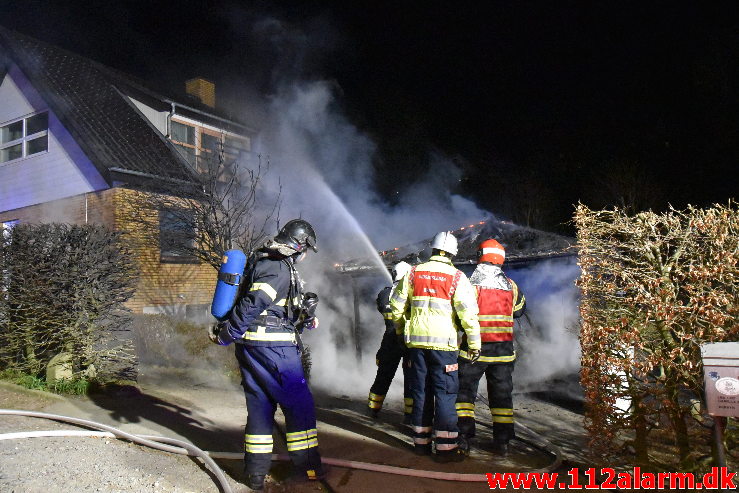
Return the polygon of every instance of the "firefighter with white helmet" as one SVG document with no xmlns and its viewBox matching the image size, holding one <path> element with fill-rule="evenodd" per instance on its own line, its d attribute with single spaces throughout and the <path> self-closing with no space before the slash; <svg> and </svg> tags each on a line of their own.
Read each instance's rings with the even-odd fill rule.
<svg viewBox="0 0 739 493">
<path fill-rule="evenodd" d="M 496 239 L 487 239 L 480 244 L 478 250 L 478 265 L 470 278 L 477 297 L 478 314 L 483 351 L 475 363 L 476 354 L 468 350 L 477 346 L 463 340 L 459 355 L 460 386 L 456 406 L 462 447 L 469 448 L 469 439 L 475 435 L 475 399 L 480 379 L 484 373 L 487 379 L 489 404 L 493 422 L 493 451 L 500 455 L 507 455 L 508 443 L 514 436 L 514 425 L 512 395 L 513 386 L 512 375 L 516 356 L 513 341 L 514 319 L 523 315 L 525 308 L 525 298 L 514 281 L 506 276 L 502 269 L 505 258 L 505 249 Z"/>
<path fill-rule="evenodd" d="M 411 269 L 411 265 L 403 261 L 399 261 L 392 270 L 393 284 L 382 289 L 377 295 L 376 302 L 378 311 L 383 315 L 385 323 L 385 330 L 379 350 L 376 354 L 377 374 L 369 392 L 368 403 L 369 412 L 372 417 L 377 417 L 380 411 L 399 364 L 404 358 L 407 349 L 397 335 L 402 329 L 401 325 L 396 329 L 391 317 L 390 298 L 392 291 L 398 283 Z M 404 412 L 409 422 L 412 402 L 408 390 L 407 364 L 403 364 L 404 380 Z"/>
<path fill-rule="evenodd" d="M 408 350 L 410 390 L 413 401 L 411 419 L 413 430 L 414 451 L 421 455 L 431 454 L 432 428 L 436 450 L 435 459 L 439 462 L 462 461 L 465 457 L 464 451 L 458 448 L 458 433 L 455 403 L 458 386 L 458 351 L 457 336 L 458 322 L 466 334 L 468 353 L 474 358 L 480 347 L 480 334 L 474 290 L 466 276 L 453 265 L 451 259 L 457 252 L 457 240 L 452 233 L 447 231 L 437 234 L 431 244 L 432 255 L 428 261 L 414 267 L 399 282 L 391 297 L 391 318 L 396 325 L 403 323 L 403 337 Z"/>
</svg>

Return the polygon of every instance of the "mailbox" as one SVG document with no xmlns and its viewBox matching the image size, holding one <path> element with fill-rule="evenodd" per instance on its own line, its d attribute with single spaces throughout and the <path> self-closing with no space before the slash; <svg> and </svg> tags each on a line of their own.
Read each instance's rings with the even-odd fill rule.
<svg viewBox="0 0 739 493">
<path fill-rule="evenodd" d="M 739 417 L 739 342 L 708 343 L 701 346 L 702 359 L 704 368 L 704 380 L 706 400 L 708 413 L 712 416 Z"/>
</svg>

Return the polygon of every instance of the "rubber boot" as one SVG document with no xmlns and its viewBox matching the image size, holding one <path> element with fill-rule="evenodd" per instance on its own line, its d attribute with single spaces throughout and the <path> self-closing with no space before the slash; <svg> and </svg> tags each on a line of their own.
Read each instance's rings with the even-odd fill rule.
<svg viewBox="0 0 739 493">
<path fill-rule="evenodd" d="M 432 453 L 432 445 L 430 444 L 414 444 L 414 452 L 416 455 L 423 456 L 431 455 Z"/>
<path fill-rule="evenodd" d="M 250 490 L 255 491 L 260 491 L 264 489 L 264 485 L 265 475 L 253 475 L 249 474 L 251 475 L 247 475 L 246 481 L 246 485 Z"/>
<path fill-rule="evenodd" d="M 437 451 L 434 460 L 439 463 L 460 462 L 464 461 L 466 457 L 465 452 L 458 447 L 451 450 L 447 450 Z"/>
<path fill-rule="evenodd" d="M 459 436 L 458 439 L 457 444 L 458 442 L 458 448 L 463 451 L 465 455 L 469 455 L 470 449 L 471 447 L 469 438 L 463 436 Z"/>
<path fill-rule="evenodd" d="M 294 484 L 305 483 L 315 481 L 320 481 L 324 480 L 327 476 L 327 470 L 328 470 L 326 465 L 322 465 L 322 467 L 320 470 L 298 471 L 294 471 L 288 479 L 283 483 L 288 484 Z"/>
<path fill-rule="evenodd" d="M 508 444 L 506 441 L 498 440 L 494 440 L 491 449 L 492 453 L 499 456 L 504 457 L 508 455 Z"/>
</svg>

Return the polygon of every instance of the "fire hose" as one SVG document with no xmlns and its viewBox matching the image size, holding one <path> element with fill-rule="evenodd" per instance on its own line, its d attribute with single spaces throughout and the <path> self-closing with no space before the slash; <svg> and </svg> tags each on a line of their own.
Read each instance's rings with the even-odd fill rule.
<svg viewBox="0 0 739 493">
<path fill-rule="evenodd" d="M 135 435 L 101 423 L 73 417 L 23 410 L 0 409 L 0 415 L 12 415 L 42 418 L 74 424 L 103 431 L 70 430 L 38 431 L 0 434 L 0 440 L 40 437 L 69 437 L 76 436 L 122 438 L 141 445 L 172 453 L 200 457 L 216 477 L 224 493 L 231 493 L 232 491 L 224 473 L 213 459 L 226 459 L 239 460 L 243 459 L 243 453 L 227 452 L 209 452 L 183 441 L 167 437 L 144 435 Z M 423 470 L 333 458 L 323 457 L 322 462 L 329 465 L 352 469 L 358 469 L 383 473 L 442 480 L 466 482 L 487 482 L 487 476 L 483 474 L 453 473 Z M 516 426 L 539 438 L 540 443 L 517 437 L 516 439 L 554 456 L 554 462 L 545 468 L 531 472 L 550 472 L 561 466 L 561 457 L 558 448 L 528 428 L 517 423 Z M 272 460 L 289 461 L 289 455 L 273 454 Z"/>
</svg>

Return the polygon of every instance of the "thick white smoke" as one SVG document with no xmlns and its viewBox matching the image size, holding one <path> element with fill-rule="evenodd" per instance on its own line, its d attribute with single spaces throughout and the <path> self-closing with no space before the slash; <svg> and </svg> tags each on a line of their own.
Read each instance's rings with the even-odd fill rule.
<svg viewBox="0 0 739 493">
<path fill-rule="evenodd" d="M 574 282 L 580 274 L 579 268 L 572 258 L 542 261 L 531 267 L 513 270 L 508 274 L 519 284 L 527 299 L 526 316 L 517 320 L 517 336 L 520 349 L 514 379 L 518 390 L 547 391 L 553 390 L 547 387 L 553 379 L 570 379 L 579 367 L 580 353 L 578 338 L 579 316 L 579 291 Z"/>
<path fill-rule="evenodd" d="M 375 375 L 374 355 L 384 328 L 382 318 L 375 308 L 374 297 L 383 286 L 389 284 L 389 278 L 363 278 L 358 282 L 361 328 L 365 335 L 362 361 L 357 361 L 352 336 L 354 301 L 350 278 L 336 274 L 335 264 L 354 258 L 371 258 L 381 267 L 378 250 L 427 238 L 442 230 L 451 229 L 492 216 L 468 200 L 452 192 L 460 174 L 454 163 L 440 155 L 434 156 L 426 175 L 420 176 L 393 207 L 381 199 L 374 189 L 372 160 L 376 145 L 343 116 L 334 95 L 335 85 L 320 81 L 292 85 L 281 92 L 272 101 L 269 120 L 261 134 L 258 150 L 271 158 L 267 193 L 275 193 L 281 185 L 283 199 L 280 216 L 282 222 L 295 217 L 303 217 L 314 225 L 318 234 L 319 253 L 311 255 L 299 268 L 307 283 L 307 289 L 318 293 L 322 301 L 319 307 L 320 328 L 304 337 L 312 349 L 314 386 L 358 398 L 365 396 Z M 523 386 L 533 386 L 554 376 L 572 374 L 578 367 L 579 355 L 576 334 L 567 331 L 577 322 L 576 291 L 572 282 L 577 275 L 577 265 L 545 264 L 516 273 L 529 292 L 529 317 L 542 332 L 532 331 L 524 335 L 527 345 L 515 375 Z M 400 394 L 397 383 L 391 392 Z M 403 378 L 398 371 L 398 383 Z"/>
<path fill-rule="evenodd" d="M 311 255 L 299 268 L 307 284 L 306 289 L 317 292 L 322 301 L 318 311 L 321 328 L 305 337 L 312 350 L 314 385 L 336 392 L 357 396 L 366 394 L 374 376 L 374 355 L 384 328 L 382 317 L 376 310 L 374 300 L 378 291 L 390 282 L 389 277 L 365 278 L 358 287 L 360 295 L 360 316 L 363 331 L 370 334 L 363 348 L 364 358 L 358 363 L 351 335 L 354 312 L 353 288 L 349 277 L 337 275 L 335 265 L 351 258 L 373 258 L 378 267 L 382 266 L 377 250 L 425 238 L 441 230 L 449 229 L 489 216 L 470 201 L 451 192 L 459 173 L 451 162 L 437 156 L 427 175 L 418 177 L 417 182 L 400 201 L 401 205 L 390 207 L 374 190 L 372 160 L 376 145 L 343 116 L 335 99 L 335 86 L 325 80 L 288 86 L 271 101 L 268 123 L 263 127 L 257 149 L 270 159 L 267 193 L 275 194 L 281 186 L 283 199 L 280 214 L 281 222 L 300 216 L 314 224 L 318 236 L 319 252 Z"/>
<path fill-rule="evenodd" d="M 373 259 L 379 268 L 382 264 L 376 252 L 427 238 L 442 230 L 452 230 L 493 216 L 455 192 L 462 174 L 452 160 L 439 153 L 430 156 L 428 169 L 422 175 L 411 177 L 412 183 L 391 204 L 376 192 L 373 162 L 377 145 L 346 118 L 341 106 L 341 88 L 333 81 L 302 77 L 301 68 L 311 60 L 321 59 L 315 49 L 331 51 L 326 45 L 328 26 L 324 21 L 309 23 L 304 30 L 271 18 L 256 22 L 250 35 L 271 46 L 267 51 L 277 56 L 270 79 L 276 88 L 264 111 L 266 118 L 259 122 L 260 134 L 253 149 L 270 160 L 270 168 L 263 192 L 269 204 L 281 190 L 280 224 L 299 216 L 312 223 L 317 231 L 319 252 L 308 257 L 299 268 L 306 282 L 306 289 L 318 293 L 321 300 L 318 311 L 321 327 L 303 337 L 311 347 L 313 366 L 312 385 L 335 394 L 346 394 L 359 399 L 365 398 L 376 372 L 374 355 L 385 327 L 374 302 L 377 292 L 391 281 L 388 277 L 366 277 L 353 286 L 349 276 L 336 274 L 335 265 L 352 258 Z M 578 365 L 577 336 L 565 331 L 576 319 L 576 301 L 568 292 L 537 295 L 532 292 L 529 298 L 530 315 L 537 326 L 546 327 L 546 334 L 529 334 L 527 352 L 516 372 L 523 383 L 537 382 L 559 374 L 576 372 Z M 354 313 L 355 288 L 360 304 L 361 329 L 364 334 L 361 362 L 357 360 L 352 333 Z M 574 279 L 571 266 L 562 270 L 552 267 L 530 277 L 543 283 Z M 399 370 L 390 395 L 400 397 L 402 376 Z M 408 163 L 395 163 L 397 175 L 407 181 Z"/>
</svg>

